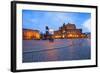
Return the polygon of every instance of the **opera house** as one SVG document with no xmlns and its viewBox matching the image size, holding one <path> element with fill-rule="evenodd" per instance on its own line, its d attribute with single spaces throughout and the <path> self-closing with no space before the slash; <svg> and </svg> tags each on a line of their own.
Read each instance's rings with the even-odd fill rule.
<svg viewBox="0 0 100 73">
<path fill-rule="evenodd" d="M 70 24 L 72 23 L 65 24 L 64 22 L 63 26 L 59 27 L 59 30 L 55 31 L 54 32 L 53 38 L 57 39 L 60 38 L 58 39 L 63 38 L 87 38 L 87 35 L 84 33 L 82 33 L 82 29 L 80 29 L 76 28 L 75 24 Z"/>
</svg>

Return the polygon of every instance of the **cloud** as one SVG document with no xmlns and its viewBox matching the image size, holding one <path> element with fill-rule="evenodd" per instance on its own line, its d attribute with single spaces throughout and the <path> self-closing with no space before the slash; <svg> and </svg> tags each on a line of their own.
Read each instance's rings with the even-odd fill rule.
<svg viewBox="0 0 100 73">
<path fill-rule="evenodd" d="M 91 19 L 86 20 L 82 25 L 85 32 L 86 30 L 90 32 L 91 30 Z"/>
<path fill-rule="evenodd" d="M 39 21 L 36 19 L 29 19 L 29 22 L 33 23 L 37 23 Z"/>
</svg>

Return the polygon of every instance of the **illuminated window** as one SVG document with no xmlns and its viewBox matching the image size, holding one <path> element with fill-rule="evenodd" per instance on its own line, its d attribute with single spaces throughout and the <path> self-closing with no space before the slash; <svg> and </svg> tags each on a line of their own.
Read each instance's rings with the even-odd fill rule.
<svg viewBox="0 0 100 73">
<path fill-rule="evenodd" d="M 62 37 L 64 38 L 64 34 Z"/>
</svg>

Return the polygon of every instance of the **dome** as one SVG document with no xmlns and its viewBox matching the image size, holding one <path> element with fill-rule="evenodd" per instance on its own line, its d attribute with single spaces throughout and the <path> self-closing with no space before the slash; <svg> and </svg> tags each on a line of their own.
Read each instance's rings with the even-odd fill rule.
<svg viewBox="0 0 100 73">
<path fill-rule="evenodd" d="M 66 29 L 76 29 L 76 28 L 75 24 L 68 23 L 67 25 L 66 23 Z"/>
</svg>

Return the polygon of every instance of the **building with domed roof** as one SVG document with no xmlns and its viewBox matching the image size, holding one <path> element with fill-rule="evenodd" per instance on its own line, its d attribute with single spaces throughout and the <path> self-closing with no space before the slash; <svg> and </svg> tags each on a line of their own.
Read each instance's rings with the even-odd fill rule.
<svg viewBox="0 0 100 73">
<path fill-rule="evenodd" d="M 82 29 L 80 29 L 76 28 L 76 25 L 74 24 L 69 23 L 67 24 L 64 23 L 63 26 L 59 27 L 59 30 L 55 31 L 54 32 L 53 38 L 59 39 L 58 38 L 60 39 L 61 38 L 87 38 L 87 35 L 84 33 L 82 33 Z"/>
</svg>

